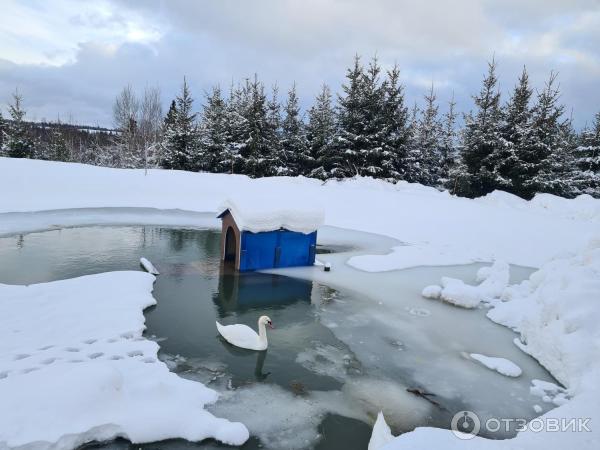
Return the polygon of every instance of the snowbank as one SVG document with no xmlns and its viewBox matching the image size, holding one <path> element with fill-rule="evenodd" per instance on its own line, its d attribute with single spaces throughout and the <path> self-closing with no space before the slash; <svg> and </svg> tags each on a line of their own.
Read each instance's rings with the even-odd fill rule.
<svg viewBox="0 0 600 450">
<path fill-rule="evenodd" d="M 556 200 L 550 208 L 547 197 L 529 202 L 521 200 L 502 203 L 453 197 L 429 187 L 407 183 L 392 184 L 368 178 L 323 182 L 314 179 L 282 177 L 255 179 L 237 175 L 206 174 L 150 169 L 146 177 L 143 170 L 110 169 L 76 164 L 0 158 L 0 192 L 11 193 L 0 197 L 0 213 L 13 213 L 5 216 L 0 214 L 0 234 L 23 231 L 23 223 L 28 222 L 27 229 L 35 228 L 36 217 L 29 212 L 79 208 L 150 208 L 174 211 L 208 212 L 214 215 L 225 200 L 242 193 L 255 199 L 254 203 L 276 196 L 290 202 L 289 207 L 295 209 L 296 203 L 314 205 L 327 211 L 324 224 L 389 236 L 403 243 L 385 255 L 368 255 L 351 258 L 350 264 L 362 270 L 375 271 L 427 265 L 449 265 L 481 261 L 504 260 L 512 264 L 539 267 L 556 254 L 567 252 L 584 244 L 592 232 L 600 226 L 600 201 L 583 196 L 575 200 Z M 70 223 L 104 223 L 102 218 L 89 218 L 87 211 L 79 210 L 77 216 L 69 219 Z M 116 212 L 111 219 L 111 223 L 124 223 Z M 129 218 L 137 224 L 142 219 L 127 212 Z M 165 217 L 152 217 L 150 223 L 165 221 Z M 184 218 L 185 224 L 193 224 L 198 219 Z M 58 223 L 43 219 L 46 226 Z M 15 212 L 27 212 L 26 216 L 15 216 Z M 218 221 L 211 219 L 210 226 L 216 226 Z"/>
<path fill-rule="evenodd" d="M 226 211 L 230 212 L 233 216 L 239 229 L 254 232 L 260 232 L 277 230 L 283 228 L 293 231 L 304 233 L 311 233 L 324 224 L 324 210 L 314 205 L 315 200 L 309 203 L 303 198 L 288 198 L 284 195 L 272 194 L 268 196 L 264 195 L 242 194 L 238 193 L 231 197 L 227 198 L 219 208 L 219 215 Z"/>
<path fill-rule="evenodd" d="M 532 450 L 542 448 L 549 450 L 560 450 L 571 448 L 594 450 L 600 448 L 600 388 L 597 383 L 600 378 L 600 262 L 600 238 L 596 238 L 574 255 L 553 260 L 544 265 L 525 282 L 505 289 L 500 300 L 494 301 L 487 317 L 498 323 L 511 327 L 521 335 L 518 346 L 534 357 L 567 387 L 566 391 L 550 383 L 533 380 L 531 390 L 545 400 L 560 406 L 548 412 L 535 421 L 539 424 L 548 424 L 546 428 L 525 430 L 514 439 L 499 441 L 487 440 L 477 437 L 467 441 L 459 439 L 449 431 L 424 427 L 397 437 L 381 450 L 414 450 L 435 448 L 452 449 L 476 448 L 481 450 L 498 449 Z M 571 419 L 589 419 L 587 424 L 591 431 L 583 429 L 557 432 L 548 425 Z"/>
<path fill-rule="evenodd" d="M 479 269 L 477 276 L 477 280 L 482 282 L 478 286 L 469 285 L 458 279 L 447 277 L 443 277 L 441 281 L 441 286 L 433 285 L 428 286 L 423 289 L 422 295 L 427 298 L 439 298 L 449 303 L 466 308 L 475 308 L 482 302 L 491 302 L 496 298 L 501 296 L 508 284 L 509 280 L 509 266 L 506 262 L 498 261 L 491 266 Z"/>
<path fill-rule="evenodd" d="M 27 286 L 0 285 L 0 418 L 0 448 L 70 449 L 93 440 L 104 441 L 121 436 L 137 443 L 179 438 L 195 441 L 211 438 L 238 446 L 247 440 L 248 432 L 244 425 L 215 417 L 204 409 L 204 405 L 215 402 L 218 394 L 202 384 L 179 378 L 157 359 L 158 344 L 143 338 L 144 320 L 143 309 L 156 303 L 151 294 L 154 277 L 142 272 L 114 272 Z"/>
</svg>

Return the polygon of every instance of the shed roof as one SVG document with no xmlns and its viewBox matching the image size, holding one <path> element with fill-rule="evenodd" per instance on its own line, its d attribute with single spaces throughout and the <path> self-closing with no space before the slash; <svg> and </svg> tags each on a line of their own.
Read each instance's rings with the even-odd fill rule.
<svg viewBox="0 0 600 450">
<path fill-rule="evenodd" d="M 240 194 L 229 198 L 220 206 L 218 217 L 222 217 L 227 211 L 231 213 L 240 231 L 261 232 L 277 230 L 282 228 L 298 232 L 311 233 L 324 224 L 324 213 L 323 209 L 307 202 L 291 201 L 280 196 L 252 196 Z"/>
</svg>

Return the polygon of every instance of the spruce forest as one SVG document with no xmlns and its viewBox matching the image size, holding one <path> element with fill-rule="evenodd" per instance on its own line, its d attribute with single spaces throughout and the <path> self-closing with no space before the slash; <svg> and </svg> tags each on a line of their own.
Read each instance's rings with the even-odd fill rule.
<svg viewBox="0 0 600 450">
<path fill-rule="evenodd" d="M 241 174 L 253 177 L 302 175 L 323 180 L 365 176 L 396 182 L 402 180 L 448 190 L 459 196 L 477 197 L 498 189 L 529 199 L 541 191 L 571 198 L 584 193 L 600 198 L 600 111 L 583 130 L 575 130 L 561 100 L 557 75 L 551 72 L 544 86 L 531 86 L 525 67 L 515 80 L 512 92 L 504 99 L 499 92 L 496 62 L 490 62 L 479 91 L 473 95 L 474 109 L 467 113 L 457 112 L 455 101 L 444 106 L 441 114 L 434 86 L 425 94 L 422 108 L 410 105 L 405 97 L 399 66 L 383 71 L 375 57 L 364 65 L 358 56 L 348 69 L 339 95 L 324 84 L 307 111 L 302 111 L 295 84 L 281 97 L 277 87 L 267 89 L 256 75 L 224 90 L 217 86 L 196 103 L 185 78 L 180 91 L 164 115 L 159 88 L 147 88 L 139 98 L 131 86 L 124 87 L 115 100 L 113 110 L 115 130 L 70 125 L 26 122 L 22 95 L 15 91 L 6 118 L 0 117 L 0 156 L 76 162 L 120 168 L 155 168 Z"/>
</svg>

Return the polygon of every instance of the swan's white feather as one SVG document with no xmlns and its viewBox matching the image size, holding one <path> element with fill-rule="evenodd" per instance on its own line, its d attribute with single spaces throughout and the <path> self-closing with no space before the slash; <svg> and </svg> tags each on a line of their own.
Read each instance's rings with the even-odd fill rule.
<svg viewBox="0 0 600 450">
<path fill-rule="evenodd" d="M 368 450 L 377 450 L 381 448 L 389 442 L 394 438 L 389 427 L 386 422 L 382 412 L 379 412 L 375 423 L 373 428 L 371 437 L 368 446 Z"/>
<path fill-rule="evenodd" d="M 267 344 L 266 340 L 261 340 L 258 334 L 251 328 L 246 325 L 240 324 L 228 325 L 226 326 L 216 322 L 217 329 L 224 339 L 235 346 L 252 350 L 264 350 L 267 348 Z"/>
</svg>

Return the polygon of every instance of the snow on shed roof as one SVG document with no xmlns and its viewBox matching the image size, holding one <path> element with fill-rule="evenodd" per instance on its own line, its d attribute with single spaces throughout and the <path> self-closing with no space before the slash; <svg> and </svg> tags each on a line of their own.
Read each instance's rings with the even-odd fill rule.
<svg viewBox="0 0 600 450">
<path fill-rule="evenodd" d="M 311 233 L 324 224 L 324 212 L 322 208 L 305 202 L 272 196 L 255 196 L 237 195 L 228 199 L 220 206 L 218 217 L 222 217 L 227 211 L 231 213 L 240 231 L 263 232 L 277 230 L 283 228 L 291 231 Z"/>
</svg>

